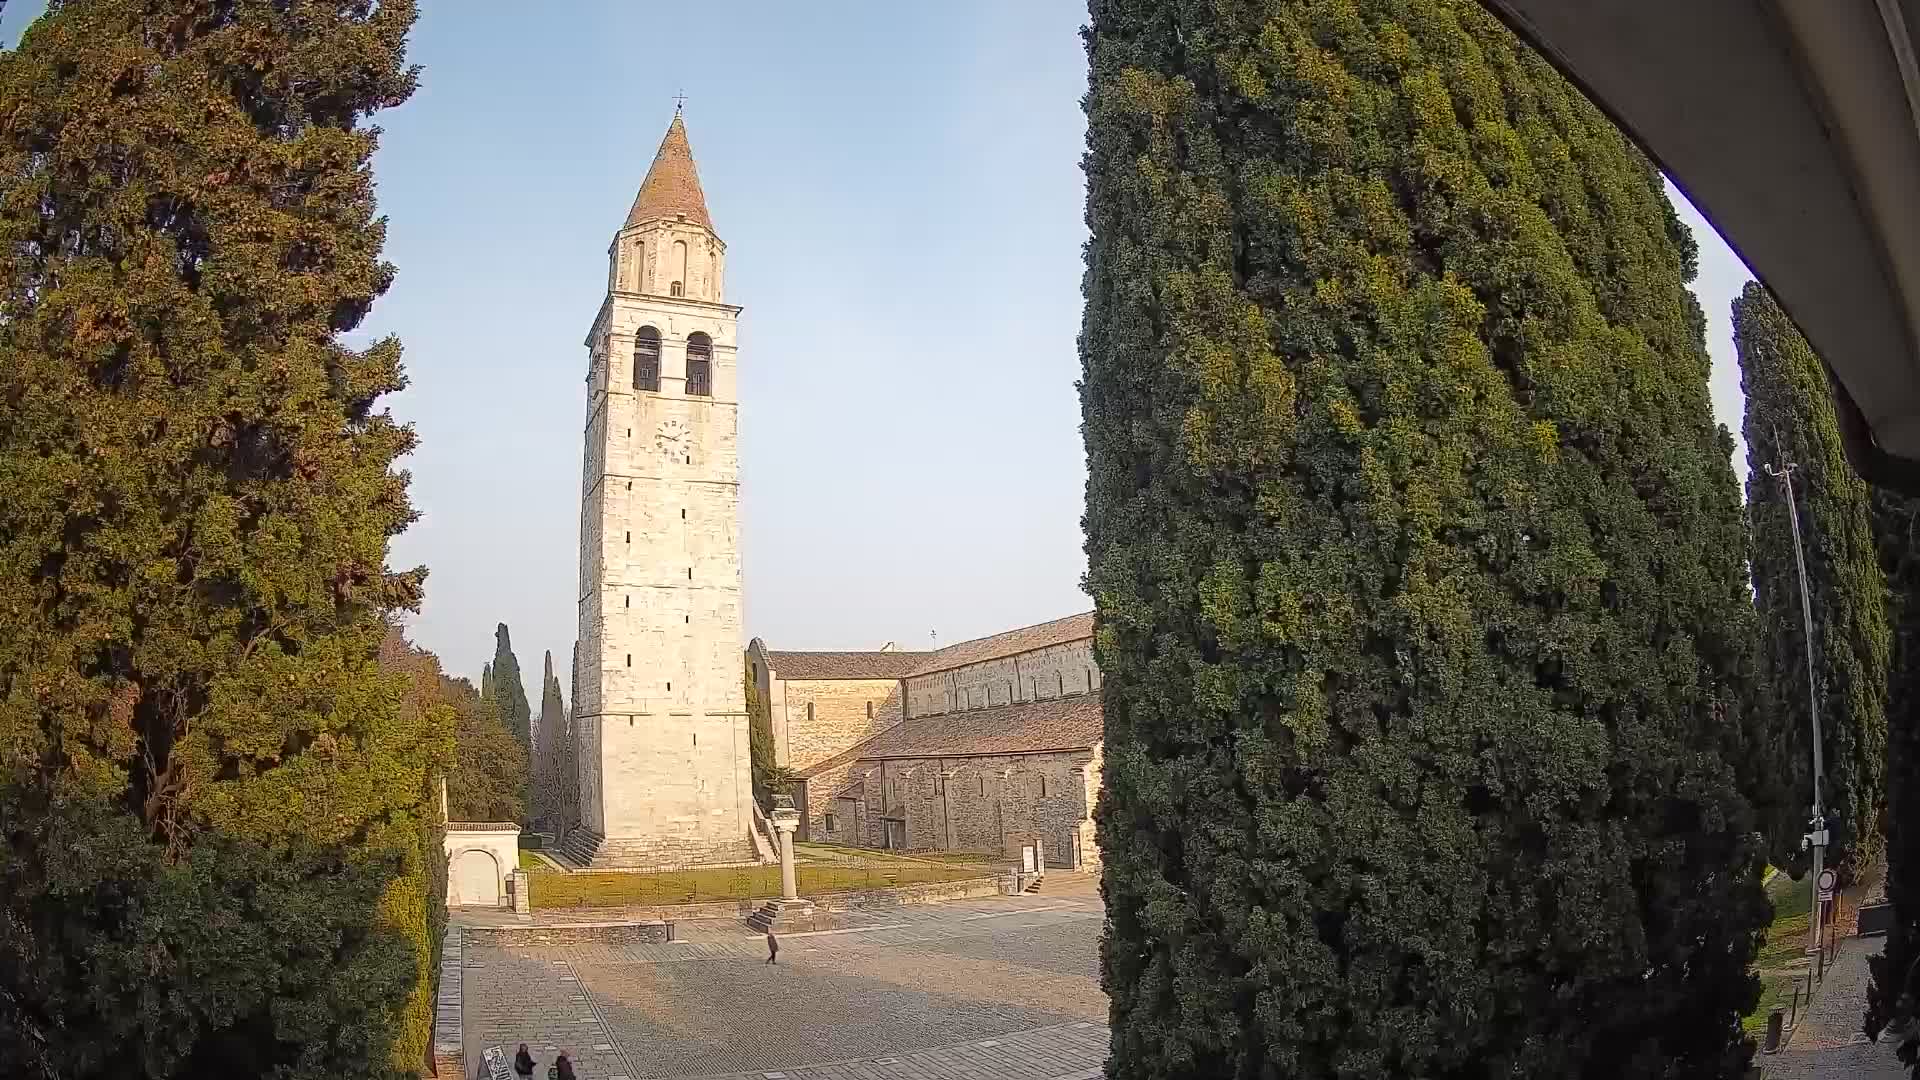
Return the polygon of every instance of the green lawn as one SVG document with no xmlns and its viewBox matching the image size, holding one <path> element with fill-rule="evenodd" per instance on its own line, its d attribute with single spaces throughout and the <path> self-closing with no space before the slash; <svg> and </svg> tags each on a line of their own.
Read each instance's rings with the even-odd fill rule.
<svg viewBox="0 0 1920 1080">
<path fill-rule="evenodd" d="M 539 872 L 551 870 L 548 864 L 542 860 L 531 851 L 526 849 L 519 849 L 518 854 L 519 868 L 531 872 Z"/>
<path fill-rule="evenodd" d="M 1743 1021 L 1745 1029 L 1752 1034 L 1763 1033 L 1768 1013 L 1775 1005 L 1787 1005 L 1791 999 L 1795 975 L 1781 971 L 1805 955 L 1811 905 L 1810 885 L 1806 878 L 1796 883 L 1786 873 L 1779 873 L 1765 887 L 1774 915 L 1755 963 L 1756 969 L 1761 973 L 1762 993 L 1756 1008 Z"/>
<path fill-rule="evenodd" d="M 606 907 L 773 898 L 780 894 L 779 866 L 756 866 L 649 873 L 560 873 L 543 866 L 529 866 L 531 901 L 535 908 Z M 864 850 L 858 863 L 802 863 L 795 868 L 798 890 L 804 896 L 976 878 L 988 872 L 974 863 L 943 863 L 890 857 Z"/>
</svg>

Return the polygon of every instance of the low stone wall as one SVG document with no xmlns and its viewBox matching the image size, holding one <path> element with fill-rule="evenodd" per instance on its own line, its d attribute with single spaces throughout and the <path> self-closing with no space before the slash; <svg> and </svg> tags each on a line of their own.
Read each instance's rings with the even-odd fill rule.
<svg viewBox="0 0 1920 1080">
<path fill-rule="evenodd" d="M 476 944 L 494 946 L 568 946 L 586 944 L 632 945 L 664 943 L 672 939 L 671 923 L 655 920 L 651 921 L 585 922 L 569 925 L 536 925 L 478 928 L 466 929 L 467 937 Z"/>
<path fill-rule="evenodd" d="M 1005 877 L 997 876 L 846 892 L 807 895 L 818 908 L 828 911 L 853 910 L 1003 895 Z M 665 922 L 736 918 L 743 919 L 766 903 L 769 898 L 674 905 L 648 905 L 614 908 L 539 908 L 536 917 L 544 918 L 577 919 L 582 925 L 605 920 L 608 914 L 618 912 L 623 921 L 656 921 Z"/>
</svg>

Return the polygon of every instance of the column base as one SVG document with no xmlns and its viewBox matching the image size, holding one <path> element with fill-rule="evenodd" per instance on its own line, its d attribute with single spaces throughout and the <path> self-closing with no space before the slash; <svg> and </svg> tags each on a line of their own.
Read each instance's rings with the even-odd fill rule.
<svg viewBox="0 0 1920 1080">
<path fill-rule="evenodd" d="M 809 929 L 815 928 L 811 924 L 815 921 L 816 909 L 812 901 L 802 898 L 790 899 L 776 899 L 768 902 L 746 919 L 748 927 L 758 932 L 778 931 L 783 925 L 788 926 L 804 922 Z"/>
</svg>

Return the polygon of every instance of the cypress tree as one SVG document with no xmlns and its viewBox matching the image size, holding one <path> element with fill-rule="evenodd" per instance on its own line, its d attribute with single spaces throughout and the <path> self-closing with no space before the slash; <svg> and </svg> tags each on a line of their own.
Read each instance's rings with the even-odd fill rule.
<svg viewBox="0 0 1920 1080">
<path fill-rule="evenodd" d="M 511 646 L 509 630 L 505 623 L 499 623 L 496 630 L 496 649 L 490 669 L 492 698 L 496 705 L 496 713 L 500 720 L 522 745 L 523 751 L 531 746 L 531 711 L 517 660 Z"/>
<path fill-rule="evenodd" d="M 1759 695 L 1731 435 L 1711 422 L 1703 315 L 1687 288 L 1696 254 L 1651 165 L 1553 71 L 1467 0 L 1283 0 L 1259 5 L 1091 2 L 1086 301 L 1081 392 L 1089 468 L 1086 531 L 1106 720 L 1104 787 L 1097 811 L 1109 924 L 1102 946 L 1116 1077 L 1732 1077 L 1751 1053 L 1738 1022 L 1759 991 L 1747 969 L 1765 920 L 1759 831 L 1782 801 L 1767 779 L 1777 745 Z"/>
<path fill-rule="evenodd" d="M 1823 738 L 1823 804 L 1840 819 L 1827 858 L 1847 878 L 1879 854 L 1880 820 L 1885 804 L 1886 705 L 1890 637 L 1885 578 L 1878 561 L 1871 520 L 1869 489 L 1846 461 L 1824 369 L 1806 341 L 1764 287 L 1751 281 L 1733 304 L 1732 316 L 1746 405 L 1744 432 L 1748 448 L 1748 511 L 1752 540 L 1752 575 L 1775 702 L 1788 736 L 1796 806 L 1811 808 L 1811 765 L 1805 625 L 1790 523 L 1783 485 L 1766 470 L 1788 460 L 1796 465 L 1792 478 L 1801 527 L 1815 644 L 1816 681 Z"/>
<path fill-rule="evenodd" d="M 580 679 L 577 641 L 570 656 L 570 679 L 565 732 L 558 754 L 561 763 L 559 779 L 560 802 L 559 813 L 560 819 L 559 830 L 563 836 L 580 823 L 579 775 L 572 709 L 579 707 Z"/>
<path fill-rule="evenodd" d="M 541 827 L 550 831 L 557 831 L 557 817 L 560 807 L 561 746 L 564 739 L 565 709 L 559 684 L 554 673 L 552 654 L 549 650 L 544 656 L 543 691 L 539 722 L 534 735 L 533 776 L 531 798 L 531 815 L 538 819 Z"/>
<path fill-rule="evenodd" d="M 426 940 L 444 896 L 431 890 L 434 781 L 449 754 L 445 713 L 406 707 L 406 677 L 379 670 L 385 612 L 417 606 L 425 571 L 388 572 L 387 543 L 413 519 L 398 461 L 415 440 L 379 403 L 404 383 L 397 340 L 343 344 L 394 279 L 373 197 L 374 112 L 406 100 L 416 83 L 404 57 L 412 0 L 364 4 L 214 4 L 169 0 L 69 0 L 51 6 L 0 64 L 0 565 L 0 1072 L 68 1077 L 265 1076 L 294 1078 L 395 1076 L 420 1070 L 419 1005 L 432 1000 Z"/>
<path fill-rule="evenodd" d="M 1872 977 L 1864 1026 L 1868 1034 L 1880 1038 L 1884 1029 L 1897 1040 L 1899 1058 L 1913 1070 L 1920 1056 L 1920 918 L 1920 722 L 1920 593 L 1920 500 L 1879 490 L 1872 494 L 1872 521 L 1881 567 L 1888 585 L 1891 632 L 1887 739 L 1886 892 L 1895 916 L 1880 954 L 1871 958 Z"/>
</svg>

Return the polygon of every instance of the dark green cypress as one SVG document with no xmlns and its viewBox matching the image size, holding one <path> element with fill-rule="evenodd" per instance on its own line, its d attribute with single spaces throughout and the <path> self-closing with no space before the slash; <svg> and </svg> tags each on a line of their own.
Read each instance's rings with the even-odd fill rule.
<svg viewBox="0 0 1920 1080">
<path fill-rule="evenodd" d="M 417 1073 L 430 1046 L 436 842 L 435 782 L 450 755 L 447 712 L 407 704 L 407 676 L 379 667 L 387 614 L 418 604 L 425 571 L 390 572 L 387 543 L 413 519 L 400 460 L 415 441 L 381 404 L 405 383 L 398 340 L 346 343 L 394 278 L 374 197 L 375 112 L 407 100 L 416 84 L 404 54 L 414 3 L 205 3 L 186 0 L 65 0 L 51 5 L 0 63 L 0 928 L 0 1074 L 70 1077 L 383 1077 Z"/>
<path fill-rule="evenodd" d="M 1889 587 L 1888 602 L 1891 618 L 1891 648 L 1887 718 L 1886 894 L 1895 915 L 1881 952 L 1869 960 L 1873 971 L 1864 1030 L 1879 1038 L 1883 1028 L 1892 1027 L 1901 1059 L 1915 1072 L 1920 1061 L 1920 1003 L 1920 499 L 1875 490 L 1872 501 L 1872 521 L 1882 570 Z"/>
<path fill-rule="evenodd" d="M 1763 286 L 1750 282 L 1733 304 L 1732 315 L 1746 405 L 1744 432 L 1748 450 L 1748 515 L 1753 539 L 1752 574 L 1776 705 L 1788 735 L 1796 806 L 1811 808 L 1811 765 L 1806 646 L 1800 587 L 1783 485 L 1768 469 L 1789 461 L 1800 520 L 1815 642 L 1814 654 L 1823 739 L 1823 803 L 1840 821 L 1827 858 L 1849 878 L 1879 853 L 1885 798 L 1886 702 L 1890 637 L 1885 578 L 1875 549 L 1868 488 L 1845 459 L 1824 368 L 1805 340 Z"/>
<path fill-rule="evenodd" d="M 499 623 L 496 629 L 496 650 L 492 661 L 483 677 L 483 684 L 490 676 L 491 692 L 499 719 L 525 748 L 531 748 L 531 709 L 517 660 L 512 648 L 507 624 Z"/>
<path fill-rule="evenodd" d="M 1087 259 L 1082 396 L 1089 469 L 1086 530 L 1106 716 L 1105 785 L 1097 813 L 1110 926 L 1102 950 L 1117 1077 L 1734 1077 L 1747 1061 L 1738 1019 L 1758 994 L 1747 968 L 1768 912 L 1758 884 L 1777 742 L 1760 710 L 1732 437 L 1712 422 L 1702 311 L 1687 289 L 1695 253 L 1650 164 L 1546 65 L 1467 0 L 1295 0 L 1253 4 L 1095 0 L 1091 3 Z"/>
</svg>

